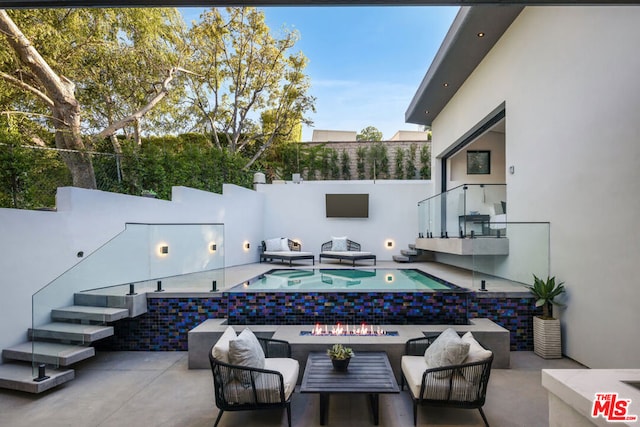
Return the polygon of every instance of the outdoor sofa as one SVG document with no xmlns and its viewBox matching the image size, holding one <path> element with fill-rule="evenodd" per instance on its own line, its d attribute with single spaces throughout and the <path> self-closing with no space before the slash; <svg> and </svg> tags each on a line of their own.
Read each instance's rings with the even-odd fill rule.
<svg viewBox="0 0 640 427">
<path fill-rule="evenodd" d="M 436 337 L 422 337 L 408 340 L 401 361 L 401 391 L 407 384 L 413 401 L 413 411 L 414 425 L 417 425 L 417 405 L 448 407 L 467 409 L 478 409 L 486 427 L 490 427 L 482 408 L 484 404 L 494 354 L 480 345 L 469 331 L 461 337 L 451 327 Z"/>
<path fill-rule="evenodd" d="M 335 237 L 331 240 L 322 244 L 319 256 L 319 262 L 322 262 L 322 258 L 333 259 L 337 259 L 340 263 L 344 260 L 351 261 L 353 266 L 355 267 L 355 262 L 359 260 L 373 260 L 373 264 L 376 265 L 376 256 L 370 252 L 361 251 L 361 245 L 345 237 Z"/>
<path fill-rule="evenodd" d="M 261 241 L 260 262 L 264 262 L 278 260 L 289 263 L 290 267 L 293 261 L 300 260 L 311 260 L 313 265 L 315 265 L 314 253 L 301 251 L 301 244 L 290 239 L 286 238 L 274 238 Z"/>
<path fill-rule="evenodd" d="M 220 410 L 213 427 L 216 427 L 225 411 L 237 411 L 282 408 L 286 408 L 289 427 L 291 427 L 291 398 L 295 388 L 299 372 L 299 362 L 291 357 L 291 346 L 286 341 L 256 337 L 248 327 L 238 335 L 230 325 L 208 353 L 213 376 L 215 403 Z"/>
</svg>

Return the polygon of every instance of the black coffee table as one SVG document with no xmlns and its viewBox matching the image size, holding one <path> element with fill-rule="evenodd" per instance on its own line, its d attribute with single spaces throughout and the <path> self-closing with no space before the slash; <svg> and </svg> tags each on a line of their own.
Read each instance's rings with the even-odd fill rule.
<svg viewBox="0 0 640 427">
<path fill-rule="evenodd" d="M 324 426 L 327 420 L 330 394 L 341 393 L 365 393 L 369 395 L 374 424 L 379 425 L 379 393 L 399 393 L 399 388 L 385 352 L 356 352 L 349 365 L 348 370 L 343 372 L 334 370 L 331 361 L 325 352 L 311 352 L 308 356 L 300 390 L 301 393 L 320 393 L 320 424 Z"/>
</svg>

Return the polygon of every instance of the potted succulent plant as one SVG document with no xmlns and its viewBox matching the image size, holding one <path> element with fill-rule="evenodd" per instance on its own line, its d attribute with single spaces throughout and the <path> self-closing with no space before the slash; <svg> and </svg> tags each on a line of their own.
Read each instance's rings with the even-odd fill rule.
<svg viewBox="0 0 640 427">
<path fill-rule="evenodd" d="M 562 281 L 557 283 L 554 277 L 549 277 L 545 280 L 541 279 L 534 275 L 534 282 L 533 286 L 526 286 L 536 299 L 536 306 L 544 308 L 542 316 L 534 316 L 533 320 L 534 338 L 534 352 L 544 358 L 561 358 L 561 335 L 560 320 L 553 317 L 552 312 L 552 305 L 562 306 L 555 299 L 566 292 Z"/>
<path fill-rule="evenodd" d="M 351 348 L 345 347 L 341 344 L 335 344 L 327 350 L 327 354 L 330 358 L 335 369 L 341 371 L 345 371 L 347 368 L 351 358 L 354 354 Z"/>
</svg>

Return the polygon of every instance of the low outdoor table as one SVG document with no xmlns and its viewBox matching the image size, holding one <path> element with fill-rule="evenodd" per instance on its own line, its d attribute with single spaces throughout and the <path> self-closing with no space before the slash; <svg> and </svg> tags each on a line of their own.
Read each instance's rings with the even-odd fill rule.
<svg viewBox="0 0 640 427">
<path fill-rule="evenodd" d="M 379 425 L 379 393 L 399 393 L 399 388 L 385 352 L 356 352 L 352 358 L 346 371 L 338 371 L 334 369 L 331 360 L 325 352 L 310 352 L 307 360 L 300 390 L 301 393 L 320 393 L 320 424 L 324 426 L 327 420 L 330 394 L 341 393 L 365 393 L 369 395 L 374 424 Z"/>
</svg>

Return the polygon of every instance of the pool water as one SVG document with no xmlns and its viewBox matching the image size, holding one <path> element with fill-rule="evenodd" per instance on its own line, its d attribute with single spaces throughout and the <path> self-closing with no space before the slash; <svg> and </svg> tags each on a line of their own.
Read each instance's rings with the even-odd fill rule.
<svg viewBox="0 0 640 427">
<path fill-rule="evenodd" d="M 229 290 L 233 292 L 258 291 L 297 291 L 301 290 L 310 291 L 374 291 L 378 290 L 393 291 L 434 291 L 459 290 L 460 288 L 445 281 L 415 269 L 274 269 Z"/>
</svg>

